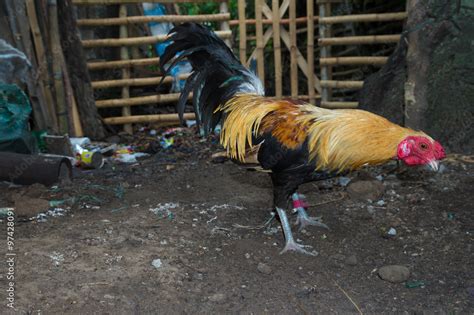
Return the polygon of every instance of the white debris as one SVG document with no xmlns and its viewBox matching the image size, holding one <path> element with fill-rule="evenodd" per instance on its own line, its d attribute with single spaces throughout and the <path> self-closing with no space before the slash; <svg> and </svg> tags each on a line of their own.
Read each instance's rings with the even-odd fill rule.
<svg viewBox="0 0 474 315">
<path fill-rule="evenodd" d="M 352 178 L 342 176 L 340 178 L 339 176 L 338 182 L 339 180 L 339 185 L 343 187 L 345 187 L 350 183 L 351 179 Z"/>
<path fill-rule="evenodd" d="M 385 205 L 385 201 L 382 199 L 378 201 L 375 203 L 379 206 L 384 206 Z"/>
<path fill-rule="evenodd" d="M 392 236 L 396 236 L 397 232 L 395 228 L 391 227 L 387 233 L 388 235 Z"/>
<path fill-rule="evenodd" d="M 161 268 L 162 267 L 162 263 L 161 259 L 154 259 L 151 264 L 153 264 L 151 265 L 157 269 Z"/>
<path fill-rule="evenodd" d="M 55 251 L 50 255 L 49 256 L 52 260 L 55 266 L 59 266 L 63 261 L 64 263 L 64 255 L 58 252 Z"/>
</svg>

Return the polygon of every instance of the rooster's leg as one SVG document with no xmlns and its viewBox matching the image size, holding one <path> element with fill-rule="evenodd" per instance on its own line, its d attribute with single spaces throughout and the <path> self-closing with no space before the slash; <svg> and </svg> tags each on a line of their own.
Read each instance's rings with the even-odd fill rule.
<svg viewBox="0 0 474 315">
<path fill-rule="evenodd" d="M 308 247 L 312 247 L 307 245 L 302 245 L 295 242 L 287 216 L 285 210 L 282 209 L 277 207 L 276 209 L 278 213 L 281 223 L 285 238 L 286 243 L 284 248 L 283 249 L 280 253 L 281 254 L 287 251 L 295 251 L 304 254 L 314 256 L 318 253 L 313 252 L 309 252 L 303 248 Z"/>
<path fill-rule="evenodd" d="M 307 213 L 305 209 L 307 205 L 302 194 L 294 193 L 292 194 L 293 206 L 297 213 L 297 217 L 296 224 L 299 224 L 299 231 L 310 225 L 324 228 L 329 229 L 329 227 L 325 224 L 320 221 L 322 219 L 319 217 L 310 217 Z"/>
</svg>

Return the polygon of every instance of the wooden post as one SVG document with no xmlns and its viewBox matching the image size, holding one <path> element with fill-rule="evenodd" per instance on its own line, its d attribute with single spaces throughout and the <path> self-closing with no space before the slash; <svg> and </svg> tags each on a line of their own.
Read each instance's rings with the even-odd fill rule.
<svg viewBox="0 0 474 315">
<path fill-rule="evenodd" d="M 331 16 L 332 12 L 331 13 L 332 6 L 331 8 L 331 3 L 332 2 L 328 1 L 324 4 L 325 6 L 325 12 L 324 12 L 326 16 Z M 332 24 L 327 24 L 325 30 L 325 37 L 331 37 L 332 35 Z M 327 66 L 327 72 L 328 80 L 332 80 L 332 73 L 333 67 L 331 66 Z M 328 100 L 332 99 L 332 92 L 333 92 L 331 87 L 328 87 Z M 329 58 L 332 54 L 332 48 L 328 46 L 327 51 L 327 55 Z"/>
<path fill-rule="evenodd" d="M 246 17 L 245 13 L 246 1 L 244 0 L 238 0 L 238 7 L 239 29 L 239 50 L 240 62 L 244 65 L 246 65 L 246 47 L 247 43 L 246 28 Z"/>
<path fill-rule="evenodd" d="M 39 24 L 34 0 L 27 0 L 26 3 L 27 12 L 30 23 L 33 39 L 35 46 L 39 77 L 41 78 L 38 83 L 43 91 L 46 103 L 45 106 L 52 124 L 50 127 L 53 132 L 58 132 L 58 122 L 55 107 L 55 103 L 50 85 L 50 79 L 45 48 Z"/>
<path fill-rule="evenodd" d="M 54 83 L 56 94 L 56 101 L 59 132 L 66 135 L 69 131 L 68 121 L 67 102 L 63 79 L 63 73 L 61 63 L 61 58 L 62 50 L 60 42 L 59 32 L 57 2 L 56 0 L 48 0 L 48 5 L 50 28 L 51 49 L 53 58 Z"/>
<path fill-rule="evenodd" d="M 297 53 L 297 37 L 296 14 L 296 1 L 290 1 L 289 13 L 290 23 L 289 27 L 290 31 L 290 39 L 291 43 L 290 48 L 290 61 L 291 83 L 291 96 L 295 99 L 298 95 L 298 76 Z"/>
<path fill-rule="evenodd" d="M 223 0 L 220 4 L 219 7 L 220 10 L 220 14 L 228 14 L 228 7 L 227 0 Z M 224 20 L 220 22 L 220 30 L 223 31 L 230 31 L 230 28 L 228 20 Z M 229 38 L 227 38 L 223 41 L 230 47 L 231 47 L 231 42 Z"/>
<path fill-rule="evenodd" d="M 120 56 L 122 60 L 126 60 L 130 59 L 128 47 L 125 46 L 121 48 Z M 120 25 L 120 38 L 128 38 L 128 29 L 126 25 Z M 125 99 L 130 98 L 130 90 L 129 86 L 122 86 L 122 98 Z M 120 18 L 127 17 L 128 13 L 127 12 L 127 5 L 120 5 L 119 14 Z M 122 68 L 122 79 L 130 79 L 130 68 Z M 122 108 L 122 116 L 126 117 L 131 115 L 131 108 L 127 106 Z M 133 129 L 131 124 L 125 124 L 123 127 L 125 132 L 131 134 L 133 133 Z"/>
<path fill-rule="evenodd" d="M 273 32 L 274 36 L 273 40 L 274 54 L 275 78 L 275 93 L 278 100 L 282 97 L 282 66 L 281 49 L 280 26 L 280 17 L 279 4 L 279 0 L 272 0 L 273 28 Z"/>
<path fill-rule="evenodd" d="M 307 45 L 307 55 L 308 71 L 310 75 L 308 77 L 308 86 L 309 102 L 315 106 L 315 100 L 314 79 L 314 75 L 313 75 L 315 67 L 314 66 L 314 0 L 307 0 L 307 16 L 308 20 Z"/>
<path fill-rule="evenodd" d="M 90 76 L 87 70 L 87 65 L 85 55 L 80 40 L 71 0 L 62 0 L 58 2 L 58 13 L 61 18 L 59 21 L 60 25 L 61 43 L 75 97 L 78 111 L 80 115 L 82 125 L 84 128 L 84 134 L 89 137 L 95 139 L 103 139 L 106 135 L 95 104 L 94 94 L 90 82 Z"/>
<path fill-rule="evenodd" d="M 263 86 L 265 85 L 264 60 L 264 48 L 265 44 L 263 38 L 262 10 L 263 0 L 255 0 L 255 4 L 256 26 L 256 34 L 257 56 L 257 72 Z"/>
<path fill-rule="evenodd" d="M 326 32 L 326 24 L 319 23 L 319 21 L 326 16 L 326 7 L 324 3 L 319 3 L 319 18 L 318 22 L 319 26 L 319 38 L 325 38 Z M 328 67 L 320 63 L 320 69 L 321 75 L 320 73 L 321 80 L 325 81 L 329 80 L 328 71 Z M 321 101 L 325 102 L 329 101 L 329 92 L 327 87 L 321 87 Z M 328 58 L 328 47 L 322 46 L 320 49 L 320 59 L 324 58 Z"/>
</svg>

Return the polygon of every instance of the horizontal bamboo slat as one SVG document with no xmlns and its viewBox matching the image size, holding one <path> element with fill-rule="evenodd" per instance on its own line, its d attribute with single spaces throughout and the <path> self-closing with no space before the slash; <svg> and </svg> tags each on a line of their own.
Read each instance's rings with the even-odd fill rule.
<svg viewBox="0 0 474 315">
<path fill-rule="evenodd" d="M 321 107 L 334 109 L 341 108 L 339 109 L 348 108 L 357 108 L 359 104 L 358 102 L 352 102 L 332 101 L 322 101 L 320 105 Z"/>
<path fill-rule="evenodd" d="M 125 25 L 144 23 L 155 22 L 159 23 L 168 22 L 173 23 L 196 22 L 221 21 L 230 20 L 230 13 L 220 13 L 218 14 L 188 15 L 173 15 L 151 16 L 131 16 L 123 18 L 115 18 L 93 19 L 79 19 L 77 22 L 79 26 L 102 26 Z"/>
<path fill-rule="evenodd" d="M 143 123 L 170 122 L 174 122 L 179 123 L 179 118 L 178 114 L 158 114 L 156 115 L 134 115 L 126 117 L 111 117 L 103 119 L 104 123 L 111 125 L 115 125 L 135 123 Z M 185 113 L 183 117 L 184 120 L 195 120 L 195 113 Z"/>
<path fill-rule="evenodd" d="M 307 17 L 300 17 L 296 18 L 296 24 L 306 24 L 308 20 Z M 246 25 L 255 25 L 256 23 L 256 19 L 246 19 L 245 22 Z M 273 20 L 271 19 L 263 19 L 261 24 L 267 25 L 271 25 L 273 24 Z M 290 19 L 280 19 L 280 25 L 289 25 L 290 21 Z M 239 25 L 239 20 L 230 20 L 229 23 L 230 26 L 235 26 Z M 314 20 L 317 21 L 319 17 L 315 15 Z"/>
<path fill-rule="evenodd" d="M 157 85 L 161 82 L 162 78 L 161 76 L 159 77 L 139 78 L 123 79 L 115 80 L 93 81 L 91 86 L 95 89 L 99 89 L 115 87 L 136 86 L 142 86 Z M 166 76 L 162 83 L 171 83 L 174 81 L 174 77 L 170 76 Z M 179 79 L 187 79 L 190 74 L 183 74 L 179 75 Z"/>
<path fill-rule="evenodd" d="M 112 38 L 100 39 L 84 40 L 82 41 L 83 47 L 87 48 L 100 47 L 112 47 L 131 46 L 138 45 L 153 44 L 164 41 L 169 37 L 166 35 L 158 35 L 156 36 L 133 37 L 131 38 Z M 232 36 L 232 31 L 215 31 L 217 36 L 224 39 Z"/>
<path fill-rule="evenodd" d="M 89 70 L 99 70 L 103 69 L 122 68 L 128 68 L 136 66 L 140 66 L 157 65 L 159 64 L 160 58 L 155 58 L 132 59 L 128 60 L 108 61 L 93 62 L 89 62 L 87 65 Z"/>
<path fill-rule="evenodd" d="M 338 37 L 322 38 L 318 39 L 318 44 L 321 46 L 346 45 L 369 44 L 392 43 L 398 43 L 401 37 L 401 35 L 394 34 L 396 35 L 378 35 L 360 36 Z"/>
<path fill-rule="evenodd" d="M 78 5 L 106 5 L 127 4 L 140 4 L 144 2 L 143 0 L 72 0 L 73 4 Z M 220 0 L 148 0 L 145 2 L 172 4 L 177 3 L 212 2 L 216 2 Z"/>
<path fill-rule="evenodd" d="M 96 106 L 99 108 L 120 107 L 129 106 L 134 106 L 151 104 L 162 103 L 167 103 L 178 102 L 180 95 L 180 93 L 173 93 L 169 94 L 165 94 L 146 96 L 117 99 L 101 100 L 96 100 Z M 193 97 L 191 92 L 191 94 L 189 98 Z"/>
<path fill-rule="evenodd" d="M 354 88 L 355 89 L 359 89 L 363 87 L 363 85 L 364 81 L 347 81 L 327 80 L 321 80 L 320 82 L 322 87 L 335 88 L 339 88 L 343 89 L 345 88 L 350 89 Z"/>
<path fill-rule="evenodd" d="M 365 57 L 338 57 L 320 58 L 320 65 L 380 65 L 384 65 L 387 61 L 389 57 L 379 57 L 367 56 Z"/>
<path fill-rule="evenodd" d="M 319 19 L 319 23 L 324 24 L 350 23 L 353 22 L 371 22 L 392 21 L 403 20 L 407 18 L 407 12 L 398 12 L 396 13 L 381 13 L 371 14 L 349 15 L 336 16 L 328 17 L 324 17 Z"/>
</svg>

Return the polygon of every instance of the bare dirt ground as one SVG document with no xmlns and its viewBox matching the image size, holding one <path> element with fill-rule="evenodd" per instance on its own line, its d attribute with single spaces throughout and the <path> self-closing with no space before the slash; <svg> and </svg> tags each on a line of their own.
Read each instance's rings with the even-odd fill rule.
<svg viewBox="0 0 474 315">
<path fill-rule="evenodd" d="M 408 313 L 474 314 L 473 196 L 474 192 L 474 165 L 464 158 L 451 158 L 445 162 L 444 172 L 435 174 L 413 171 L 389 174 L 394 165 L 351 175 L 352 183 L 381 174 L 384 180 L 371 179 L 383 185 L 383 194 L 371 203 L 363 195 L 351 194 L 335 180 L 303 185 L 301 189 L 311 205 L 310 214 L 321 216 L 332 230 L 309 228 L 294 235 L 319 253 L 314 257 L 291 253 L 279 255 L 285 241 L 276 220 L 268 230 L 249 230 L 239 226 L 257 226 L 267 219 L 272 202 L 271 184 L 267 174 L 248 170 L 229 162 L 211 164 L 209 156 L 219 148 L 192 136 L 194 145 L 178 144 L 134 165 L 108 165 L 97 171 L 78 171 L 73 184 L 50 188 L 35 185 L 30 187 L 10 187 L 6 184 L 0 185 L 0 207 L 14 206 L 25 200 L 37 204 L 37 200 L 68 200 L 64 204 L 56 206 L 66 210 L 63 216 L 49 216 L 44 220 L 23 220 L 20 216 L 16 218 L 14 251 L 16 255 L 15 276 L 15 306 L 17 312 L 25 314 L 206 314 L 240 313 L 247 314 L 348 314 L 362 312 L 368 314 Z M 404 265 L 411 271 L 408 279 L 400 283 L 387 282 L 379 277 L 378 270 L 385 265 Z M 1 313 L 8 312 L 5 290 L 8 284 L 6 262 L 1 269 Z M 6 223 L 3 219 L 0 256 L 6 257 Z M 391 227 L 397 235 L 387 235 Z"/>
</svg>

